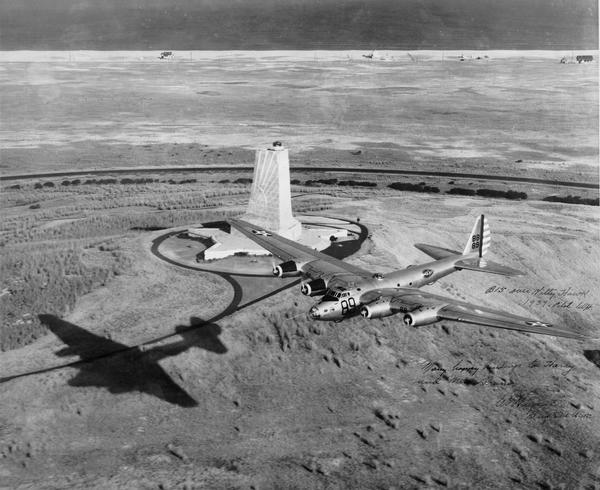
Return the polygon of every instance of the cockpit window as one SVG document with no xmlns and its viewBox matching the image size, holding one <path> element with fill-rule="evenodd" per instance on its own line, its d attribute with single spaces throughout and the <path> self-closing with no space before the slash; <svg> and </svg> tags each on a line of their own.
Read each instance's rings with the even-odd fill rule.
<svg viewBox="0 0 600 490">
<path fill-rule="evenodd" d="M 339 301 L 339 299 L 342 295 L 342 292 L 329 289 L 324 296 L 323 295 L 322 301 Z"/>
</svg>

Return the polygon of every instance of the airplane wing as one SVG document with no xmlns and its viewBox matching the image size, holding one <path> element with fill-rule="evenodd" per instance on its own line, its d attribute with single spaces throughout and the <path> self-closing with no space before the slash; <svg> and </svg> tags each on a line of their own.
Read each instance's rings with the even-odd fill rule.
<svg viewBox="0 0 600 490">
<path fill-rule="evenodd" d="M 303 274 L 313 279 L 326 275 L 330 277 L 334 276 L 347 282 L 369 277 L 373 274 L 363 269 L 305 246 L 245 221 L 236 219 L 228 220 L 232 226 L 283 261 L 294 261 L 302 265 Z"/>
<path fill-rule="evenodd" d="M 545 335 L 562 337 L 580 340 L 593 340 L 589 337 L 572 331 L 557 328 L 550 324 L 536 319 L 524 317 L 485 307 L 476 306 L 470 303 L 460 301 L 411 288 L 400 288 L 398 289 L 383 289 L 369 292 L 361 297 L 361 302 L 367 304 L 381 297 L 392 297 L 391 303 L 394 311 L 408 313 L 423 307 L 432 307 L 438 320 L 450 320 L 464 323 Z"/>
</svg>

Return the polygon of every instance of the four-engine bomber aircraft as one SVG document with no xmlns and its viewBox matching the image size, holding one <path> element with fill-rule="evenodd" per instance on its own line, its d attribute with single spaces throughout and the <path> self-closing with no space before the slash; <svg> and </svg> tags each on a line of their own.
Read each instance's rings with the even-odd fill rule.
<svg viewBox="0 0 600 490">
<path fill-rule="evenodd" d="M 273 274 L 280 277 L 301 276 L 307 279 L 300 285 L 302 293 L 309 296 L 323 296 L 309 311 L 309 316 L 315 320 L 338 321 L 359 314 L 371 320 L 401 313 L 404 324 L 415 327 L 445 320 L 582 340 L 588 338 L 574 332 L 558 329 L 545 322 L 470 304 L 423 291 L 418 289 L 458 270 L 480 271 L 509 276 L 524 275 L 521 272 L 483 258 L 490 246 L 490 230 L 486 219 L 482 214 L 476 221 L 470 236 L 462 253 L 431 245 L 415 244 L 417 248 L 436 260 L 420 265 L 412 265 L 403 270 L 395 271 L 385 275 L 371 272 L 327 255 L 241 220 L 230 220 L 231 225 L 284 262 L 274 266 Z"/>
</svg>

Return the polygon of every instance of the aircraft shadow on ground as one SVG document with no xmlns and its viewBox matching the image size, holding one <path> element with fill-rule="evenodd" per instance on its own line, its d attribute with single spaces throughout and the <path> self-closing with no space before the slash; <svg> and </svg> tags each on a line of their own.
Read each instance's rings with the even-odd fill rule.
<svg viewBox="0 0 600 490">
<path fill-rule="evenodd" d="M 72 364 L 80 371 L 69 381 L 69 385 L 79 387 L 88 386 L 103 387 L 116 394 L 138 391 L 149 394 L 182 407 L 193 407 L 199 404 L 169 376 L 158 363 L 162 359 L 180 354 L 190 348 L 195 347 L 219 354 L 227 353 L 227 347 L 220 341 L 221 328 L 216 324 L 192 317 L 189 326 L 181 325 L 176 327 L 175 332 L 181 339 L 174 342 L 149 348 L 143 346 L 128 346 L 94 334 L 78 326 L 51 315 L 39 315 L 40 320 L 58 337 L 65 343 L 66 347 L 55 353 L 60 356 L 78 355 L 81 360 Z"/>
<path fill-rule="evenodd" d="M 600 350 L 584 350 L 584 357 L 589 361 L 596 365 L 599 369 L 600 367 Z"/>
</svg>

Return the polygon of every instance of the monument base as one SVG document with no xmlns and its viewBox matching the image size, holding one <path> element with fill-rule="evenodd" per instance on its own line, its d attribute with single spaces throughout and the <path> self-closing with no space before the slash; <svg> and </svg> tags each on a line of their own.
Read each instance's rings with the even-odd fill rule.
<svg viewBox="0 0 600 490">
<path fill-rule="evenodd" d="M 240 218 L 260 228 L 272 231 L 285 238 L 292 240 L 298 240 L 301 236 L 303 231 L 302 228 L 302 224 L 296 218 L 292 218 L 283 223 L 280 224 L 279 228 L 274 229 L 270 221 L 251 213 L 247 213 Z"/>
</svg>

